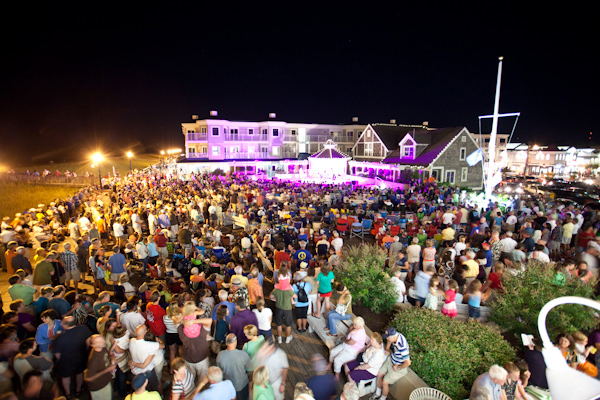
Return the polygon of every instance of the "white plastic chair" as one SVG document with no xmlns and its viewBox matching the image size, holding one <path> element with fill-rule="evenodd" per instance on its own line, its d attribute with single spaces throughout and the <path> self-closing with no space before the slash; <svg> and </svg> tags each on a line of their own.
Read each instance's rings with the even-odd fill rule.
<svg viewBox="0 0 600 400">
<path fill-rule="evenodd" d="M 453 400 L 449 396 L 438 390 L 433 388 L 427 387 L 418 388 L 411 392 L 409 400 Z"/>
</svg>

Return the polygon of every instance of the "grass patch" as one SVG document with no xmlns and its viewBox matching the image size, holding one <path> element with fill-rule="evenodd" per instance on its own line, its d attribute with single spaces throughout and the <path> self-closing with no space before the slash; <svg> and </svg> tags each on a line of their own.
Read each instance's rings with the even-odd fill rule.
<svg viewBox="0 0 600 400">
<path fill-rule="evenodd" d="M 63 185 L 51 185 L 5 182 L 0 184 L 0 199 L 3 199 L 0 203 L 0 218 L 5 216 L 14 217 L 15 213 L 22 212 L 40 204 L 48 204 L 58 198 L 63 199 L 79 190 L 82 187 Z"/>
<path fill-rule="evenodd" d="M 86 171 L 96 176 L 98 172 L 98 167 L 91 168 L 92 163 L 91 159 L 79 162 L 49 163 L 37 165 L 18 167 L 14 168 L 16 173 L 23 173 L 29 170 L 31 174 L 37 169 L 41 174 L 44 169 L 48 169 L 52 174 L 57 170 L 64 174 L 65 170 L 76 173 L 82 177 Z M 126 157 L 108 157 L 100 164 L 100 170 L 103 176 L 107 173 L 113 174 L 113 167 L 122 176 L 128 174 L 129 170 L 129 159 Z M 159 161 L 159 157 L 154 155 L 139 155 L 132 158 L 131 163 L 133 169 L 141 170 Z"/>
</svg>

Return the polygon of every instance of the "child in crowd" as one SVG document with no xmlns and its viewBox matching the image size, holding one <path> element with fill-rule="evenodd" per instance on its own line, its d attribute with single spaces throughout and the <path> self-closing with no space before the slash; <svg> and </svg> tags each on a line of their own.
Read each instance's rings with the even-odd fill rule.
<svg viewBox="0 0 600 400">
<path fill-rule="evenodd" d="M 575 342 L 575 350 L 577 354 L 577 363 L 578 361 L 577 369 L 582 372 L 592 377 L 596 378 L 598 375 L 598 368 L 587 360 L 588 355 L 589 356 L 590 352 L 594 346 L 587 346 L 588 342 L 587 336 L 582 333 L 578 331 L 571 334 Z"/>
<path fill-rule="evenodd" d="M 485 300 L 485 297 L 480 290 L 482 286 L 481 282 L 475 278 L 470 284 L 467 290 L 468 294 L 464 297 L 463 302 L 466 301 L 468 302 L 469 318 L 478 321 L 480 317 L 480 309 L 482 300 Z"/>
<path fill-rule="evenodd" d="M 202 326 L 197 318 L 203 315 L 204 311 L 200 309 L 192 302 L 186 302 L 183 307 L 183 320 L 190 320 L 196 322 L 189 326 L 184 326 L 183 330 L 185 335 L 190 338 L 195 338 L 199 336 L 202 328 Z"/>
<path fill-rule="evenodd" d="M 450 318 L 454 318 L 457 316 L 456 295 L 458 288 L 458 284 L 454 279 L 450 279 L 448 283 L 448 290 L 444 293 L 445 301 L 444 305 L 442 309 L 442 314 L 449 316 Z"/>
<path fill-rule="evenodd" d="M 272 321 L 273 313 L 270 308 L 265 308 L 265 301 L 263 297 L 258 297 L 256 301 L 256 309 L 252 310 L 256 316 L 258 321 L 258 334 L 268 338 L 272 336 Z"/>
<path fill-rule="evenodd" d="M 434 276 L 430 279 L 429 286 L 429 290 L 427 294 L 425 302 L 424 307 L 434 311 L 436 311 L 438 306 L 438 295 L 439 291 L 438 288 L 440 281 L 439 277 Z"/>
<path fill-rule="evenodd" d="M 531 399 L 532 397 L 525 393 L 525 388 L 528 384 L 531 374 L 528 364 L 523 360 L 515 361 L 515 365 L 519 368 L 520 374 L 517 386 L 517 391 L 522 399 Z"/>
</svg>

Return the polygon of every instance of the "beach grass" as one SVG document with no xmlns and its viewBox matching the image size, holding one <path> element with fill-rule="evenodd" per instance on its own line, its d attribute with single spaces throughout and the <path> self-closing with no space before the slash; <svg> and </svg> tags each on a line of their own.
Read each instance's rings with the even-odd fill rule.
<svg viewBox="0 0 600 400">
<path fill-rule="evenodd" d="M 23 182 L 2 182 L 0 185 L 0 217 L 8 216 L 12 219 L 15 214 L 38 206 L 38 204 L 48 204 L 58 198 L 63 199 L 81 189 L 81 186 L 62 185 L 36 184 Z"/>
</svg>

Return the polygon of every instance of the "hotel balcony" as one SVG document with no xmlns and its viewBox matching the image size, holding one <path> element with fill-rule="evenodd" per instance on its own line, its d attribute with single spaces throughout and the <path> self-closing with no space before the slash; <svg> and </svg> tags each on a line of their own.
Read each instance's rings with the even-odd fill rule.
<svg viewBox="0 0 600 400">
<path fill-rule="evenodd" d="M 226 152 L 225 155 L 225 159 L 230 160 L 241 159 L 245 160 L 256 159 L 267 159 L 271 158 L 278 159 L 278 156 L 273 156 L 268 152 Z"/>
<path fill-rule="evenodd" d="M 190 159 L 207 159 L 209 158 L 208 153 L 204 153 L 196 152 L 195 153 L 189 152 L 187 158 Z"/>
<path fill-rule="evenodd" d="M 186 140 L 189 141 L 207 141 L 208 135 L 207 133 L 200 133 L 196 132 L 194 133 L 187 133 L 186 136 Z"/>
<path fill-rule="evenodd" d="M 225 134 L 224 139 L 225 137 L 225 141 L 234 141 L 247 142 L 264 141 L 268 141 L 268 135 L 258 134 L 251 134 L 253 135 L 245 134 Z"/>
</svg>

